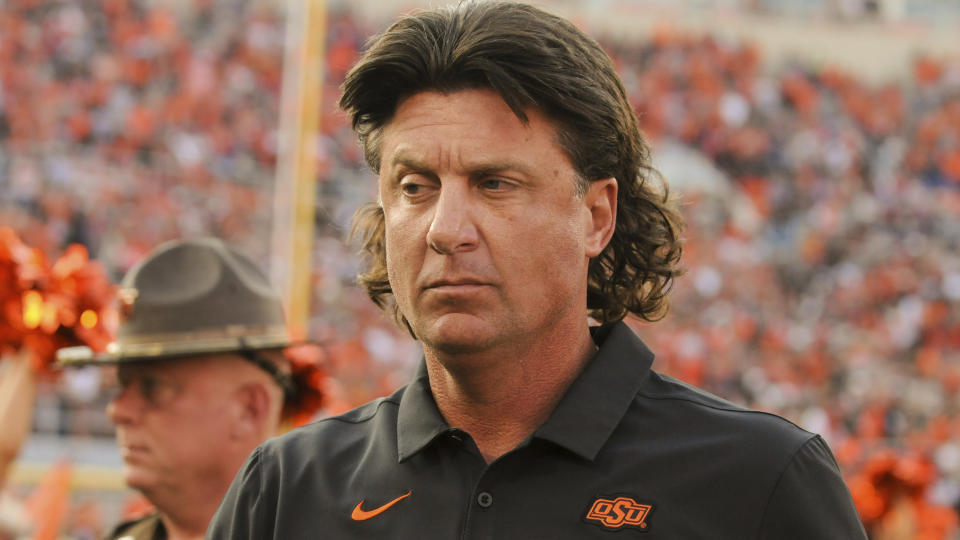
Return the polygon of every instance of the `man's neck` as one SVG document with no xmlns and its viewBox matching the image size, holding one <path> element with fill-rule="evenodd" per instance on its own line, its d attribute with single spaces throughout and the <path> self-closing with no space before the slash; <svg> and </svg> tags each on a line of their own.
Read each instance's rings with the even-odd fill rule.
<svg viewBox="0 0 960 540">
<path fill-rule="evenodd" d="M 561 340 L 543 340 L 535 346 L 519 351 L 488 351 L 468 356 L 445 356 L 425 348 L 431 390 L 440 411 L 448 423 L 469 433 L 474 440 L 485 460 L 489 463 L 513 449 L 545 422 L 563 395 L 596 351 L 585 321 L 578 330 Z"/>
<path fill-rule="evenodd" d="M 157 508 L 166 531 L 168 540 L 187 540 L 202 539 L 211 520 L 228 488 L 232 478 L 221 474 L 199 478 L 191 487 L 183 486 L 175 492 L 168 492 L 163 495 L 143 493 Z"/>
<path fill-rule="evenodd" d="M 161 520 L 166 530 L 168 540 L 198 540 L 203 539 L 208 525 L 212 515 L 204 521 L 195 519 L 189 520 L 178 519 L 165 514 L 161 513 Z"/>
</svg>

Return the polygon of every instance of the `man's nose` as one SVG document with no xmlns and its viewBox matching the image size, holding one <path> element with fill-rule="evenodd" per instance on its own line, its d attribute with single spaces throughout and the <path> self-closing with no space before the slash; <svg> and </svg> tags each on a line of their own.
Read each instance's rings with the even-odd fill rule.
<svg viewBox="0 0 960 540">
<path fill-rule="evenodd" d="M 426 239 L 429 246 L 438 253 L 448 255 L 475 249 L 478 243 L 478 232 L 473 218 L 475 210 L 469 186 L 455 183 L 449 183 L 441 188 L 434 210 L 433 218 Z"/>
<path fill-rule="evenodd" d="M 107 406 L 106 411 L 108 417 L 115 425 L 124 425 L 129 424 L 135 421 L 143 411 L 144 403 L 144 399 L 136 384 L 128 384 L 123 386 L 117 395 L 111 399 Z"/>
</svg>

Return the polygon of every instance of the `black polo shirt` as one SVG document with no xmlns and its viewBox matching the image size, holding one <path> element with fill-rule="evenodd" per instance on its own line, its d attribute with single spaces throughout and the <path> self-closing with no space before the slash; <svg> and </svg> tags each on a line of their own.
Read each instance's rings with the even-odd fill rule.
<svg viewBox="0 0 960 540">
<path fill-rule="evenodd" d="M 775 415 L 747 410 L 650 370 L 653 355 L 624 323 L 593 329 L 599 351 L 564 396 L 546 423 L 513 451 L 486 465 L 470 435 L 447 424 L 435 405 L 425 372 L 394 394 L 334 418 L 325 419 L 264 443 L 251 455 L 228 492 L 206 535 L 212 539 L 386 538 L 409 539 L 725 539 L 830 540 L 867 538 L 833 458 L 824 440 Z"/>
</svg>

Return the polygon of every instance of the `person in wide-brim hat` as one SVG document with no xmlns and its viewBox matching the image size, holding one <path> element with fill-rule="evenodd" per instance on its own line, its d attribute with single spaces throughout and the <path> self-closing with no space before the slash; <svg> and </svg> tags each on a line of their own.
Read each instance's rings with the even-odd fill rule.
<svg viewBox="0 0 960 540">
<path fill-rule="evenodd" d="M 117 428 L 117 437 L 124 463 L 123 476 L 128 485 L 142 492 L 157 508 L 157 513 L 116 528 L 115 537 L 148 538 L 202 534 L 242 462 L 259 443 L 276 433 L 284 419 L 309 416 L 322 404 L 322 378 L 317 351 L 289 354 L 290 340 L 280 301 L 264 274 L 252 260 L 218 239 L 206 238 L 168 242 L 158 247 L 123 278 L 118 296 L 121 318 L 115 340 L 99 353 L 83 346 L 61 349 L 57 355 L 58 366 L 67 368 L 91 365 L 116 366 L 121 391 L 109 404 L 106 412 Z"/>
<path fill-rule="evenodd" d="M 58 350 L 58 363 L 65 367 L 90 364 L 105 364 L 148 360 L 203 353 L 278 348 L 286 347 L 290 342 L 279 299 L 270 287 L 260 269 L 248 258 L 217 239 L 205 238 L 162 244 L 146 259 L 130 270 L 123 280 L 118 296 L 123 319 L 114 342 L 99 354 L 84 346 Z"/>
</svg>

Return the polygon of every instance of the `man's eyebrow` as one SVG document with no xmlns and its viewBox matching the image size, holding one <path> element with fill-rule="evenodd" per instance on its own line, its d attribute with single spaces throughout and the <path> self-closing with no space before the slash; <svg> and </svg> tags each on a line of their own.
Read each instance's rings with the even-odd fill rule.
<svg viewBox="0 0 960 540">
<path fill-rule="evenodd" d="M 412 153 L 403 150 L 399 150 L 394 154 L 389 163 L 392 168 L 401 165 L 413 170 L 425 170 L 429 169 L 425 162 L 420 158 Z"/>
<path fill-rule="evenodd" d="M 470 177 L 479 177 L 513 171 L 528 176 L 532 174 L 528 167 L 518 162 L 510 160 L 501 161 L 479 162 L 475 165 L 468 167 Z M 419 157 L 412 153 L 399 150 L 390 160 L 390 168 L 402 166 L 412 170 L 421 171 L 428 171 L 433 168 Z"/>
<path fill-rule="evenodd" d="M 497 162 L 483 163 L 471 168 L 470 171 L 471 176 L 478 177 L 500 174 L 508 172 L 516 172 L 528 176 L 532 174 L 529 168 L 520 163 L 512 161 L 503 161 Z"/>
</svg>

